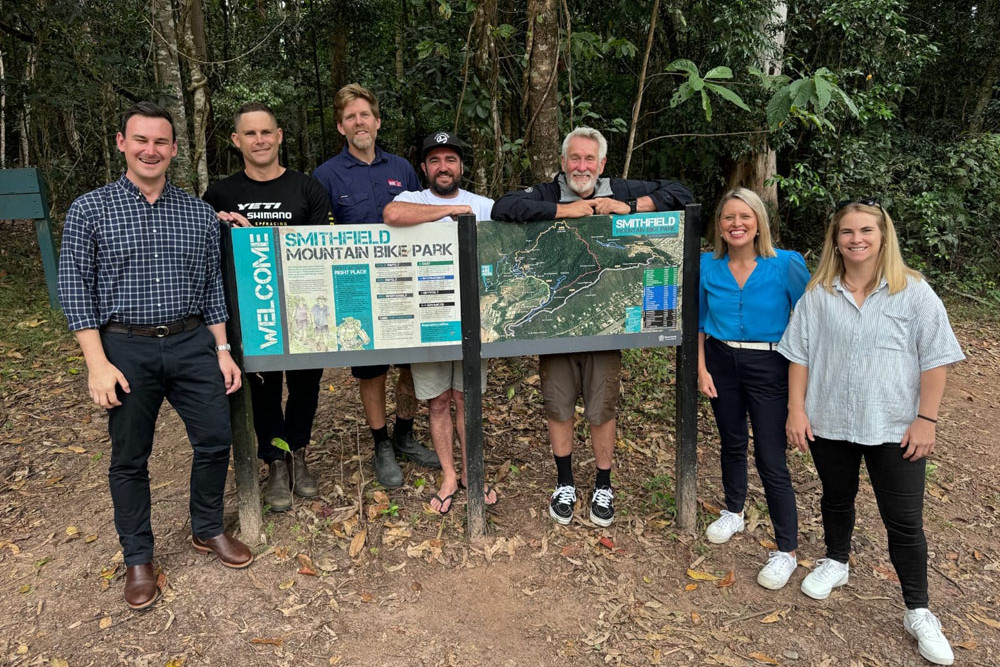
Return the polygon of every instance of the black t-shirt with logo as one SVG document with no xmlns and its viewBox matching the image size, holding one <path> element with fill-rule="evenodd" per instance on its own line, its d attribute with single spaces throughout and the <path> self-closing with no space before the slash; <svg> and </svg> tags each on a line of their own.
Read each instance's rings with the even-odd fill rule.
<svg viewBox="0 0 1000 667">
<path fill-rule="evenodd" d="M 287 169 L 282 175 L 269 181 L 255 181 L 241 171 L 211 185 L 202 198 L 217 211 L 241 213 L 254 226 L 276 226 L 332 224 L 329 199 L 325 189 L 317 180 L 300 172 Z"/>
</svg>

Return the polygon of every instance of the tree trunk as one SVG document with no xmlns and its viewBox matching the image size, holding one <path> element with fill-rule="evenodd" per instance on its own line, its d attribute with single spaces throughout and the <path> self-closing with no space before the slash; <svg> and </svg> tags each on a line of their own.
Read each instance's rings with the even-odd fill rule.
<svg viewBox="0 0 1000 667">
<path fill-rule="evenodd" d="M 23 168 L 31 165 L 29 141 L 32 129 L 31 105 L 29 101 L 25 100 L 21 113 L 19 132 L 19 159 L 19 166 Z M 25 63 L 23 80 L 29 90 L 35 77 L 35 45 L 28 45 Z"/>
<path fill-rule="evenodd" d="M 188 67 L 190 82 L 190 90 L 193 100 L 192 119 L 194 152 L 192 158 L 197 181 L 196 194 L 201 197 L 209 185 L 207 158 L 207 126 L 210 115 L 210 105 L 207 78 L 203 72 L 201 64 L 206 58 L 203 8 L 200 0 L 182 0 L 182 19 L 181 32 L 185 57 Z"/>
<path fill-rule="evenodd" d="M 644 90 L 647 70 L 653 43 L 659 7 L 659 0 L 655 0 L 652 8 L 647 43 L 642 62 L 638 82 L 636 97 L 632 112 L 631 125 L 628 140 L 624 165 L 621 178 L 628 178 L 636 132 L 639 118 Z"/>
<path fill-rule="evenodd" d="M 970 117 L 969 128 L 969 134 L 976 135 L 983 133 L 986 110 L 993 97 L 993 90 L 1000 79 L 1000 50 L 993 49 L 993 54 L 986 67 L 975 97 L 975 104 Z M 983 13 L 985 18 L 991 18 L 991 21 L 984 21 L 987 34 L 995 35 L 1000 28 L 1000 3 L 994 0 L 985 3 L 979 8 Z"/>
<path fill-rule="evenodd" d="M 776 173 L 776 153 L 769 145 L 766 135 L 761 134 L 753 151 L 739 158 L 727 177 L 727 188 L 745 187 L 758 193 L 772 212 L 776 212 L 778 204 L 777 185 L 767 183 Z M 774 76 L 781 74 L 785 39 L 784 28 L 787 18 L 787 3 L 779 2 L 763 23 L 764 28 L 774 24 L 783 27 L 775 33 L 772 49 L 759 55 L 762 70 L 767 74 Z M 774 240 L 778 239 L 777 216 L 771 215 L 771 230 Z"/>
<path fill-rule="evenodd" d="M 530 115 L 525 132 L 525 149 L 531 165 L 532 177 L 535 182 L 550 181 L 559 171 L 559 141 L 560 137 L 557 80 L 557 67 L 559 55 L 559 33 L 557 0 L 529 0 L 528 7 L 529 24 L 528 33 L 527 110 Z"/>
<path fill-rule="evenodd" d="M 184 90 L 178 58 L 178 41 L 173 9 L 171 0 L 153 0 L 153 18 L 155 29 L 153 35 L 157 80 L 164 92 L 164 105 L 173 117 L 178 148 L 177 156 L 173 160 L 173 180 L 176 185 L 190 191 L 192 187 L 192 166 L 187 117 L 184 99 Z"/>
<path fill-rule="evenodd" d="M 6 93 L 3 54 L 0 50 L 0 169 L 6 169 Z"/>
</svg>

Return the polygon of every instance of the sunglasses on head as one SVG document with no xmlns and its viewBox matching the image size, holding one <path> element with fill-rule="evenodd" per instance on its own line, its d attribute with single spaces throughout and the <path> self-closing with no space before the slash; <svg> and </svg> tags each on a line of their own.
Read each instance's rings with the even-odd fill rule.
<svg viewBox="0 0 1000 667">
<path fill-rule="evenodd" d="M 847 206 L 853 204 L 878 207 L 881 211 L 882 208 L 879 199 L 872 197 L 863 198 L 852 200 L 844 200 L 837 203 L 835 209 L 834 214 Z"/>
</svg>

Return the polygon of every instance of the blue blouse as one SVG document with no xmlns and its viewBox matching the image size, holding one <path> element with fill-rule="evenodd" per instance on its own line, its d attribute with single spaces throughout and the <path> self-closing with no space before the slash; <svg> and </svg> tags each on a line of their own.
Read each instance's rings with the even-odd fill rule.
<svg viewBox="0 0 1000 667">
<path fill-rule="evenodd" d="M 728 266 L 729 256 L 716 259 L 711 252 L 701 254 L 699 296 L 699 331 L 721 340 L 764 342 L 779 342 L 786 327 L 792 310 L 802 295 L 810 276 L 804 260 L 798 252 L 776 249 L 777 256 L 772 258 L 757 257 L 756 265 L 741 290 Z"/>
</svg>

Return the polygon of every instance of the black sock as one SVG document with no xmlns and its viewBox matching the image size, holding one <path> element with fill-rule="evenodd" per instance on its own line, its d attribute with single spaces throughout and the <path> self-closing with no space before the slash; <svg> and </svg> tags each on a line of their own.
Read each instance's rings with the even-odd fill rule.
<svg viewBox="0 0 1000 667">
<path fill-rule="evenodd" d="M 414 419 L 404 419 L 397 416 L 395 420 L 394 431 L 394 438 L 397 443 L 402 441 L 408 433 L 412 431 Z"/>
<path fill-rule="evenodd" d="M 371 429 L 372 436 L 376 445 L 381 442 L 388 440 L 388 433 L 387 426 L 384 426 L 378 429 Z"/>
<path fill-rule="evenodd" d="M 611 488 L 611 468 L 605 469 L 597 468 L 597 473 L 596 477 L 595 488 Z"/>
<path fill-rule="evenodd" d="M 574 482 L 572 468 L 572 454 L 564 456 L 554 456 L 555 463 L 557 468 L 558 486 L 574 486 Z"/>
</svg>

